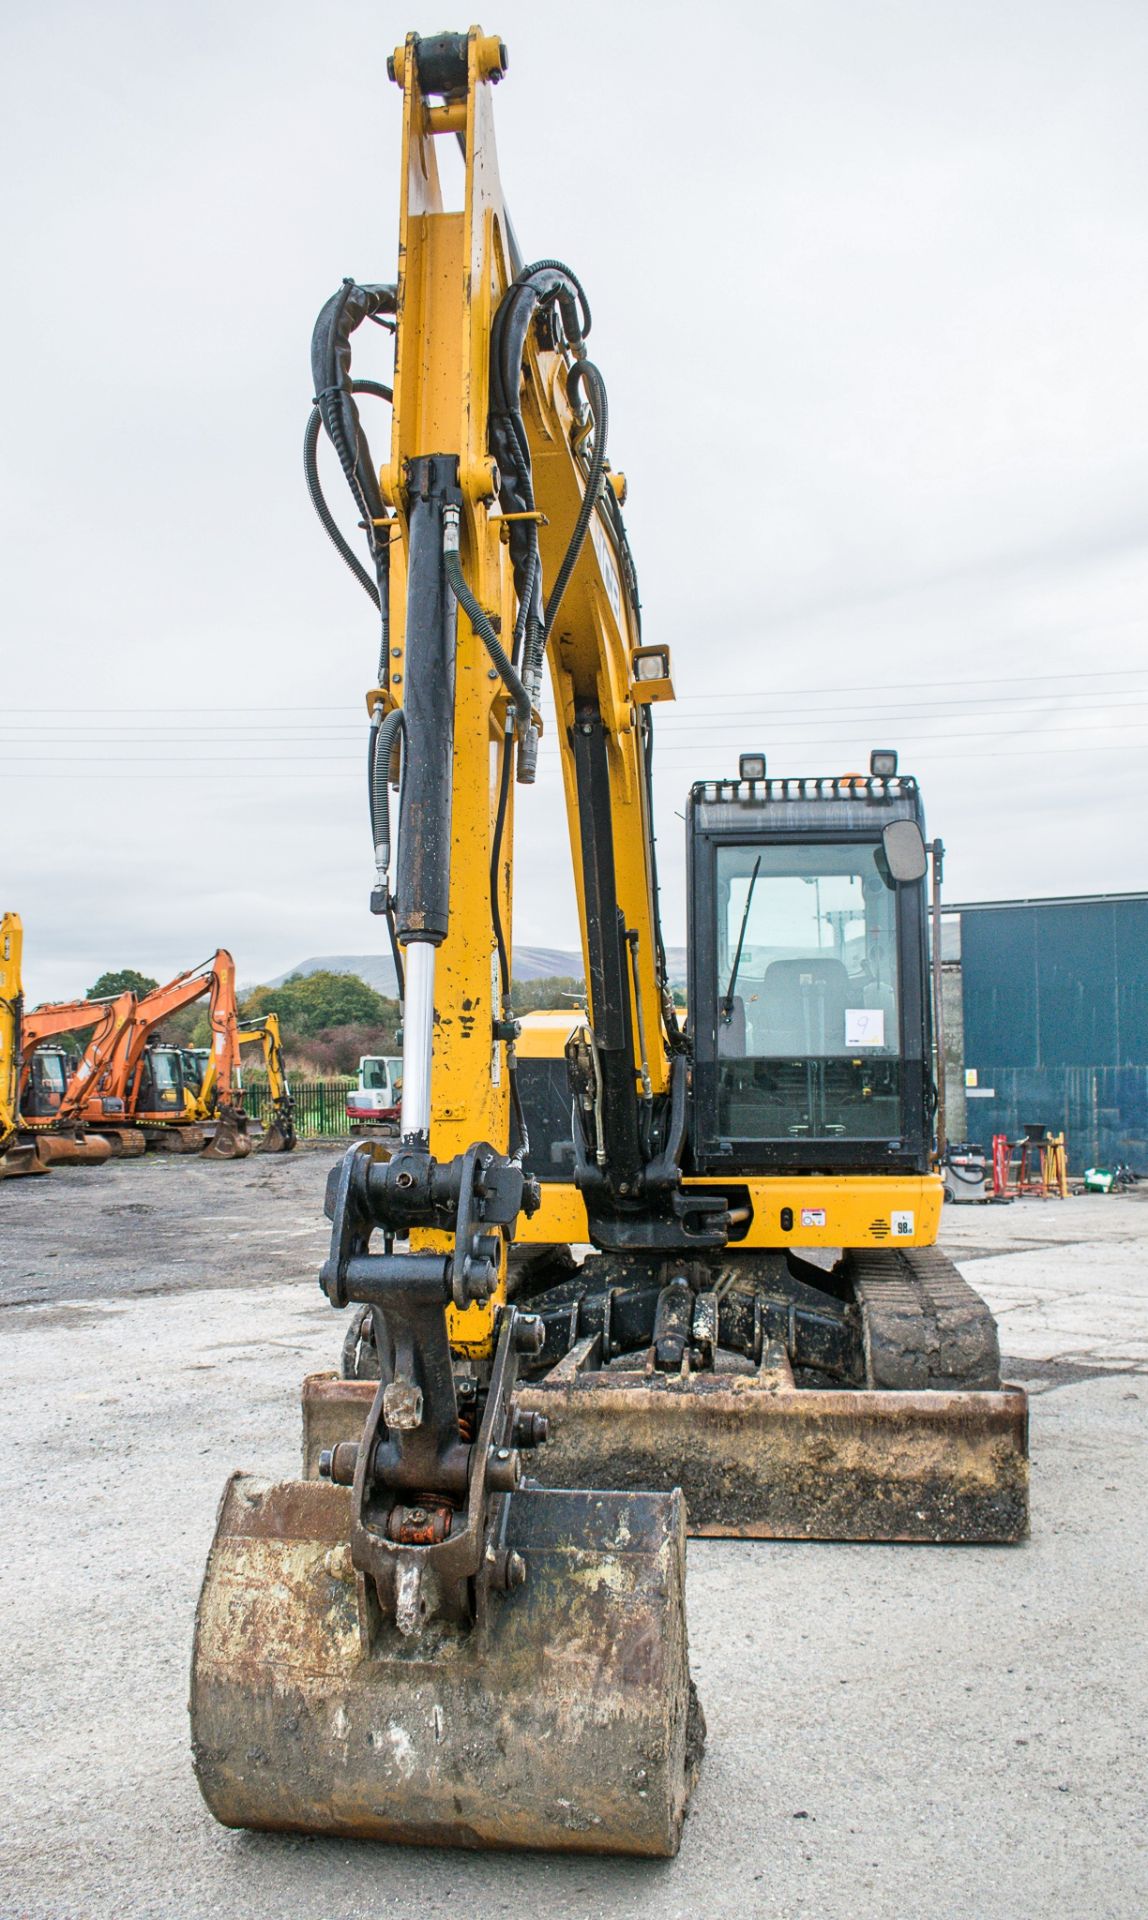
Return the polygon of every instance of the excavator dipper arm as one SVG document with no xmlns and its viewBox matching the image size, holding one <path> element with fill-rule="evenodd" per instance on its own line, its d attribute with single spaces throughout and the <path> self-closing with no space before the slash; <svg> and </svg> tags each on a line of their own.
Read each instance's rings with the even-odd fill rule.
<svg viewBox="0 0 1148 1920">
<path fill-rule="evenodd" d="M 540 1321 L 505 1304 L 506 1246 L 537 1200 L 514 1096 L 516 1027 L 509 1006 L 515 785 L 533 782 L 540 723 L 535 709 L 550 607 L 556 612 L 586 544 L 603 465 L 592 449 L 563 451 L 571 480 L 555 533 L 563 552 L 549 597 L 529 465 L 515 423 L 523 341 L 560 433 L 593 442 L 579 396 L 597 392 L 591 368 L 578 375 L 588 314 L 572 275 L 551 263 L 521 271 L 502 198 L 494 142 L 491 95 L 507 64 L 502 42 L 478 29 L 405 42 L 390 65 L 404 96 L 399 283 L 343 286 L 322 311 L 312 344 L 315 413 L 335 451 L 365 533 L 369 567 L 357 562 L 322 499 L 308 426 L 307 478 L 326 527 L 378 609 L 378 681 L 369 694 L 375 912 L 386 921 L 404 985 L 402 1134 L 393 1151 L 363 1141 L 350 1150 L 328 1185 L 331 1249 L 320 1280 L 332 1304 L 370 1307 L 381 1379 L 358 1439 L 320 1462 L 327 1484 L 234 1485 L 225 1501 L 200 1603 L 191 1693 L 199 1782 L 215 1814 L 229 1824 L 307 1828 L 414 1842 L 673 1854 L 700 1751 L 701 1722 L 689 1679 L 684 1622 L 683 1506 L 678 1494 L 537 1493 L 523 1484 L 522 1450 L 543 1443 L 546 1421 L 520 1420 L 514 1372 L 541 1339 Z M 397 327 L 390 459 L 376 472 L 360 419 L 350 357 L 353 330 L 372 319 Z M 435 143 L 457 138 L 466 156 L 463 206 L 444 207 Z M 397 834 L 392 848 L 391 785 L 398 780 Z"/>
</svg>

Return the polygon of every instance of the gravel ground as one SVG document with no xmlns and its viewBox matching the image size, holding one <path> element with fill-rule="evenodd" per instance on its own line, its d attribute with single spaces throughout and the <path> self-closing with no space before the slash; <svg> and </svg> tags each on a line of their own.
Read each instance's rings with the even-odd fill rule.
<svg viewBox="0 0 1148 1920">
<path fill-rule="evenodd" d="M 6 1358 L 2 1448 L 4 1659 L 0 1699 L 0 1914 L 7 1920 L 135 1920 L 135 1916 L 348 1920 L 384 1914 L 586 1915 L 883 1917 L 1136 1916 L 1148 1910 L 1144 1823 L 1148 1518 L 1148 1207 L 1136 1196 L 944 1210 L 944 1238 L 999 1314 L 1009 1374 L 1032 1389 L 1033 1539 L 1020 1549 L 965 1549 L 691 1542 L 688 1589 L 694 1665 L 710 1724 L 709 1747 L 679 1860 L 663 1865 L 418 1851 L 224 1832 L 203 1809 L 189 1766 L 185 1704 L 191 1617 L 220 1489 L 234 1465 L 278 1477 L 298 1470 L 297 1382 L 306 1370 L 335 1364 L 342 1327 L 314 1284 L 326 1236 L 320 1208 L 330 1149 L 232 1164 L 153 1159 L 0 1184 L 0 1298 Z"/>
</svg>

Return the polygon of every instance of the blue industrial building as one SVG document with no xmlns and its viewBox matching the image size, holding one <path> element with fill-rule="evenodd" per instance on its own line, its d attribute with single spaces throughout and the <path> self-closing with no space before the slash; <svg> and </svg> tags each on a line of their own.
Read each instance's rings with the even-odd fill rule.
<svg viewBox="0 0 1148 1920">
<path fill-rule="evenodd" d="M 1148 1172 L 1148 892 L 1104 895 L 976 903 L 946 908 L 947 934 L 958 919 L 967 1134 L 987 1150 L 995 1132 L 1018 1138 L 1031 1123 L 1065 1133 L 1071 1169 L 1126 1160 L 1137 1172 Z M 948 961 L 957 942 L 946 939 L 943 951 Z"/>
</svg>

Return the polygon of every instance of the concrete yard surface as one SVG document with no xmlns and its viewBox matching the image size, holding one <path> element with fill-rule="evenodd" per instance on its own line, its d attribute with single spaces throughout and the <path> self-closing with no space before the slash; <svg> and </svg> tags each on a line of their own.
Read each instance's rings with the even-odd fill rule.
<svg viewBox="0 0 1148 1920">
<path fill-rule="evenodd" d="M 737 1916 L 957 1920 L 1138 1920 L 1148 1909 L 1145 1739 L 1148 1711 L 1148 1208 L 1138 1194 L 944 1210 L 943 1239 L 999 1315 L 1008 1376 L 1031 1387 L 1032 1540 L 996 1549 L 690 1542 L 688 1595 L 694 1667 L 709 1723 L 709 1745 L 678 1860 L 658 1865 L 569 1857 L 476 1855 L 225 1832 L 206 1813 L 190 1768 L 186 1706 L 192 1616 L 220 1491 L 236 1465 L 276 1478 L 299 1471 L 298 1383 L 306 1371 L 336 1365 L 344 1323 L 319 1294 L 315 1276 L 326 1245 L 322 1187 L 334 1149 L 308 1149 L 288 1158 L 212 1163 L 160 1157 L 0 1184 L 3 1669 L 0 1691 L 0 1920 L 376 1920 L 376 1916 Z"/>
</svg>

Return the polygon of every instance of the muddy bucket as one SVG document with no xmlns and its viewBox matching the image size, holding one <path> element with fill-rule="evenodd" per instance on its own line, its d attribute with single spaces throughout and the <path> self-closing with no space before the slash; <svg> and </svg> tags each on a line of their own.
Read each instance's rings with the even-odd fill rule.
<svg viewBox="0 0 1148 1920">
<path fill-rule="evenodd" d="M 11 1143 L 0 1157 L 0 1179 L 13 1178 L 46 1173 L 50 1170 L 48 1163 L 40 1154 L 40 1142 L 31 1140 L 22 1140 Z"/>
<path fill-rule="evenodd" d="M 241 1159 L 251 1153 L 251 1143 L 245 1131 L 245 1124 L 232 1115 L 220 1116 L 215 1122 L 202 1148 L 203 1157 L 227 1160 Z"/>
<path fill-rule="evenodd" d="M 58 1134 L 44 1133 L 37 1138 L 37 1151 L 48 1166 L 100 1166 L 113 1156 L 110 1142 L 101 1134 L 74 1134 L 62 1132 Z"/>
<path fill-rule="evenodd" d="M 705 1727 L 689 1680 L 684 1605 L 685 1514 L 681 1496 L 524 1490 L 510 1497 L 505 1544 L 526 1566 L 522 1583 L 492 1597 L 477 1624 L 436 1622 L 407 1637 L 371 1610 L 367 1584 L 350 1565 L 351 1493 L 323 1481 L 271 1484 L 237 1475 L 226 1488 L 198 1607 L 191 1684 L 191 1719 L 197 1779 L 212 1814 L 226 1826 L 319 1833 L 410 1844 L 671 1856 L 678 1850 L 685 1808 L 700 1758 Z"/>
<path fill-rule="evenodd" d="M 284 1119 L 276 1114 L 265 1128 L 261 1137 L 253 1151 L 260 1154 L 273 1154 L 292 1152 L 297 1144 L 297 1136 L 292 1118 Z"/>
</svg>

